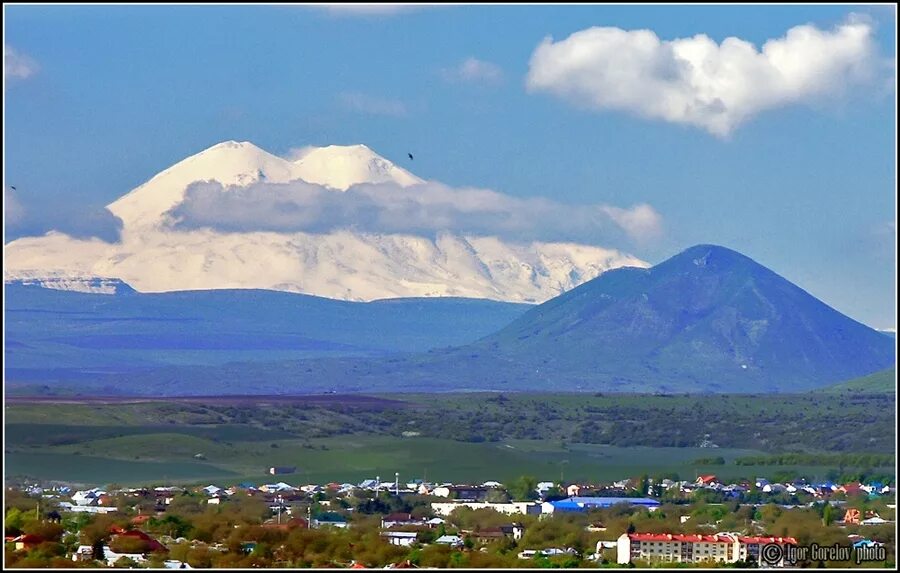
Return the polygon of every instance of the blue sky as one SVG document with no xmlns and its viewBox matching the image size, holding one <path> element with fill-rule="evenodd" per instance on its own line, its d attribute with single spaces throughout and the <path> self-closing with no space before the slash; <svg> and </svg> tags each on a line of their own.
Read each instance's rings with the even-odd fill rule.
<svg viewBox="0 0 900 573">
<path fill-rule="evenodd" d="M 310 7 L 4 6 L 4 44 L 25 68 L 5 74 L 5 183 L 18 186 L 17 199 L 33 217 L 38 212 L 48 226 L 78 210 L 107 204 L 171 164 L 225 139 L 248 140 L 278 155 L 306 145 L 363 143 L 420 176 L 455 186 L 476 185 L 516 197 L 546 197 L 565 204 L 649 205 L 661 216 L 663 232 L 651 240 L 620 246 L 654 264 L 695 243 L 713 243 L 731 247 L 769 267 L 848 315 L 877 328 L 895 328 L 896 155 L 894 71 L 895 9 L 859 6 L 568 6 L 494 6 L 436 7 L 363 14 Z M 758 47 L 805 23 L 825 32 L 859 19 L 872 29 L 871 74 L 858 82 L 836 72 L 827 80 L 845 89 L 765 94 L 765 82 L 741 101 L 746 118 L 723 135 L 699 121 L 661 118 L 642 111 L 643 100 L 602 110 L 588 101 L 595 76 L 557 75 L 541 85 L 528 84 L 534 53 L 548 35 L 557 47 L 573 34 L 596 26 L 630 31 L 649 29 L 663 42 L 704 34 L 717 44 L 733 35 Z M 551 68 L 564 56 L 547 52 Z M 402 163 L 408 151 L 415 154 L 415 164 Z"/>
</svg>

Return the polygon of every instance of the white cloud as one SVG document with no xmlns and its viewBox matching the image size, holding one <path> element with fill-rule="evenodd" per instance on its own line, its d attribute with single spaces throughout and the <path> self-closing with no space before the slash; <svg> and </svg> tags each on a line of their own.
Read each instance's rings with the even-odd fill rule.
<svg viewBox="0 0 900 573">
<path fill-rule="evenodd" d="M 36 61 L 30 57 L 17 51 L 10 46 L 4 45 L 4 78 L 14 78 L 25 79 L 37 73 L 39 67 Z"/>
<path fill-rule="evenodd" d="M 558 42 L 546 37 L 532 54 L 526 84 L 530 92 L 546 92 L 590 109 L 625 111 L 643 117 L 699 127 L 719 137 L 726 137 L 739 125 L 762 111 L 796 103 L 805 103 L 841 96 L 851 87 L 870 83 L 879 65 L 872 24 L 860 17 L 853 16 L 829 32 L 808 24 L 791 28 L 783 38 L 767 40 L 759 51 L 752 43 L 735 37 L 726 38 L 720 45 L 704 34 L 672 40 L 662 40 L 651 30 L 624 30 L 612 27 L 594 27 L 577 32 Z"/>
<path fill-rule="evenodd" d="M 4 189 L 3 205 L 5 229 L 6 233 L 5 239 L 10 240 L 26 236 L 40 236 L 52 231 L 57 231 L 76 238 L 88 238 L 95 237 L 109 243 L 120 241 L 122 221 L 104 207 L 88 204 L 76 206 L 68 205 L 35 205 L 35 197 L 29 197 L 30 201 L 26 200 L 24 205 L 19 195 L 11 189 Z"/>
<path fill-rule="evenodd" d="M 663 231 L 662 218 L 649 204 L 638 204 L 629 209 L 623 209 L 618 207 L 604 206 L 603 211 L 632 238 L 640 242 L 655 240 L 660 237 Z"/>
<path fill-rule="evenodd" d="M 504 75 L 502 70 L 498 65 L 472 57 L 469 57 L 457 65 L 451 68 L 446 68 L 442 70 L 441 75 L 446 81 L 453 82 L 479 83 L 496 85 L 502 83 Z"/>
<path fill-rule="evenodd" d="M 345 108 L 352 111 L 369 115 L 379 115 L 393 117 L 404 117 L 408 115 L 407 109 L 404 103 L 398 100 L 382 98 L 357 92 L 343 92 L 338 96 L 341 103 Z"/>
<path fill-rule="evenodd" d="M 433 235 L 445 231 L 475 236 L 494 236 L 516 240 L 555 240 L 588 242 L 613 241 L 627 237 L 637 241 L 653 240 L 662 234 L 662 219 L 649 205 L 643 204 L 627 209 L 600 204 L 590 205 L 568 205 L 541 198 L 517 198 L 490 190 L 473 188 L 453 188 L 433 181 L 406 187 L 390 183 L 356 185 L 341 193 L 300 180 L 285 184 L 260 183 L 247 187 L 222 187 L 218 182 L 200 182 L 191 185 L 186 192 L 185 201 L 169 214 L 172 226 L 179 228 L 197 228 L 208 227 L 231 232 L 260 231 L 324 233 L 344 228 L 373 233 L 405 233 L 417 235 Z"/>
</svg>

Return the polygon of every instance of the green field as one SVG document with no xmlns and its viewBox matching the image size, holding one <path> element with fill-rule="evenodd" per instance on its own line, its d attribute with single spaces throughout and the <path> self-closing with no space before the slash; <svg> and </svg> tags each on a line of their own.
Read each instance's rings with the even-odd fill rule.
<svg viewBox="0 0 900 573">
<path fill-rule="evenodd" d="M 722 477 L 764 477 L 789 470 L 811 478 L 824 478 L 834 466 L 739 466 L 734 458 L 790 452 L 893 454 L 893 419 L 888 396 L 849 401 L 843 396 L 820 395 L 812 399 L 796 396 L 639 396 L 450 394 L 371 397 L 358 396 L 201 399 L 174 401 L 108 401 L 56 403 L 7 399 L 5 479 L 24 477 L 97 485 L 216 481 L 221 484 L 279 479 L 291 482 L 354 482 L 378 476 L 391 481 L 396 471 L 402 480 L 425 478 L 431 481 L 478 482 L 532 475 L 541 480 L 611 481 L 645 474 L 693 479 L 699 473 L 714 473 Z M 297 474 L 276 478 L 264 475 L 269 466 L 296 466 Z M 723 457 L 725 464 L 697 465 L 697 459 Z M 859 468 L 893 475 L 893 468 Z M 720 447 L 698 447 L 703 441 Z"/>
<path fill-rule="evenodd" d="M 897 377 L 895 368 L 891 368 L 864 377 L 858 378 L 827 387 L 817 391 L 819 392 L 836 393 L 896 393 Z"/>
<path fill-rule="evenodd" d="M 108 457 L 84 456 L 65 453 L 11 452 L 5 455 L 5 476 L 9 479 L 20 475 L 45 480 L 55 480 L 92 485 L 105 485 L 111 483 L 139 483 L 146 479 L 177 482 L 194 481 L 203 478 L 222 478 L 235 474 L 221 468 L 202 463 L 173 461 L 163 462 L 146 462 L 115 459 Z"/>
<path fill-rule="evenodd" d="M 299 469 L 288 481 L 332 482 L 356 482 L 378 476 L 391 480 L 396 471 L 405 479 L 423 478 L 440 481 L 484 481 L 490 479 L 501 481 L 528 474 L 547 479 L 612 480 L 645 473 L 659 474 L 676 472 L 681 476 L 693 478 L 697 472 L 729 470 L 736 475 L 742 467 L 694 467 L 689 463 L 711 451 L 704 448 L 625 448 L 582 444 L 562 445 L 541 441 L 519 440 L 510 442 L 477 444 L 428 438 L 409 437 L 355 436 L 315 439 L 309 441 L 281 440 L 270 443 L 242 442 L 225 445 L 188 435 L 170 434 L 141 434 L 127 437 L 87 441 L 79 444 L 52 448 L 53 453 L 19 452 L 7 454 L 7 475 L 30 475 L 38 478 L 68 480 L 92 484 L 122 483 L 135 484 L 162 481 L 195 481 L 201 478 L 228 478 L 227 482 L 274 480 L 264 475 L 265 468 L 274 465 L 292 465 Z M 728 459 L 761 453 L 753 450 L 717 449 L 715 453 Z M 200 452 L 207 458 L 201 462 L 192 457 Z"/>
</svg>

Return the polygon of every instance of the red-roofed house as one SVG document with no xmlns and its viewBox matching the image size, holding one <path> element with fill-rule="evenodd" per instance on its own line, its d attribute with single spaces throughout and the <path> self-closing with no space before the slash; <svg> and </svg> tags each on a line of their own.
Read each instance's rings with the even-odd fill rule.
<svg viewBox="0 0 900 573">
<path fill-rule="evenodd" d="M 843 493 L 848 496 L 857 495 L 861 493 L 865 493 L 860 484 L 856 483 L 849 483 L 839 487 L 838 491 Z"/>
<path fill-rule="evenodd" d="M 148 553 L 161 551 L 166 553 L 168 550 L 164 545 L 144 532 L 139 530 L 124 530 L 115 526 L 113 526 L 110 531 L 114 534 L 114 538 L 119 537 L 138 539 L 144 541 L 147 547 L 147 551 Z"/>
<path fill-rule="evenodd" d="M 397 526 L 402 526 L 417 525 L 421 526 L 425 525 L 425 520 L 421 518 L 415 518 L 409 513 L 393 513 L 383 517 L 381 521 L 381 528 L 389 528 Z"/>
<path fill-rule="evenodd" d="M 696 484 L 701 485 L 709 485 L 717 481 L 716 475 L 702 475 L 697 478 Z"/>
<path fill-rule="evenodd" d="M 43 537 L 31 534 L 24 534 L 26 535 L 21 535 L 13 539 L 16 551 L 33 549 L 45 541 Z"/>
</svg>

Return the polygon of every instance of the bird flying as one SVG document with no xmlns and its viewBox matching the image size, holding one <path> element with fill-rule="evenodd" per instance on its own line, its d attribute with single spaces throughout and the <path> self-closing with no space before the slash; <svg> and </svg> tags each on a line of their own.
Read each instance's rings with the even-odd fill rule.
<svg viewBox="0 0 900 573">
<path fill-rule="evenodd" d="M 408 156 L 410 160 L 413 160 L 414 158 L 412 154 L 410 153 L 408 153 Z"/>
</svg>

